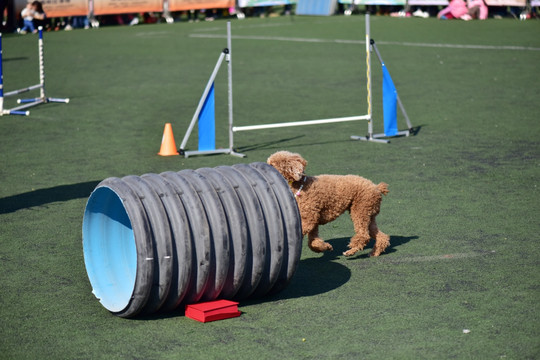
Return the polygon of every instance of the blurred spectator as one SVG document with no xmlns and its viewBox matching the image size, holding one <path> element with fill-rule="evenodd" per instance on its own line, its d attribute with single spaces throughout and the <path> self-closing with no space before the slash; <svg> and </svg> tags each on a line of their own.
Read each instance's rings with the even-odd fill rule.
<svg viewBox="0 0 540 360">
<path fill-rule="evenodd" d="M 206 9 L 205 11 L 204 9 L 205 17 L 205 21 L 213 21 L 218 17 L 217 10 L 218 9 Z"/>
<path fill-rule="evenodd" d="M 14 2 L 10 1 L 0 0 L 0 15 L 1 19 L 0 28 L 0 32 L 11 32 L 17 28 L 17 20 L 18 16 L 15 15 Z"/>
<path fill-rule="evenodd" d="M 198 22 L 199 20 L 199 10 L 189 10 L 187 13 L 188 18 L 188 22 Z"/>
<path fill-rule="evenodd" d="M 286 15 L 291 15 L 292 7 L 292 5 L 290 4 L 286 5 L 284 5 L 283 14 L 283 15 L 288 16 Z"/>
<path fill-rule="evenodd" d="M 264 6 L 256 6 L 258 7 L 253 7 L 253 16 L 256 17 L 261 17 L 261 18 L 265 17 L 266 9 Z"/>
<path fill-rule="evenodd" d="M 45 26 L 46 15 L 43 9 L 42 3 L 39 1 L 33 1 L 32 3 L 28 3 L 26 7 L 21 11 L 21 17 L 23 18 L 23 22 L 24 26 L 20 31 L 21 34 L 26 34 L 28 31 L 33 33 L 37 32 L 36 28 L 40 26 Z"/>
<path fill-rule="evenodd" d="M 21 34 L 27 34 L 25 33 L 30 32 L 32 33 L 36 32 L 33 22 L 34 16 L 34 12 L 35 14 L 34 8 L 31 3 L 27 3 L 26 7 L 21 11 L 21 16 L 23 20 L 23 26 L 20 31 Z"/>
<path fill-rule="evenodd" d="M 468 3 L 462 0 L 452 0 L 447 7 L 440 11 L 437 16 L 440 19 L 454 19 L 452 18 L 461 19 L 467 21 L 471 20 L 475 18 L 483 20 L 487 18 L 488 14 L 488 9 L 483 0 L 468 0 Z"/>
<path fill-rule="evenodd" d="M 80 28 L 89 29 L 90 26 L 89 19 L 87 16 L 76 16 L 78 17 L 73 17 L 72 22 L 72 27 L 75 28 Z"/>
<path fill-rule="evenodd" d="M 425 18 L 429 18 L 430 16 L 429 7 L 425 7 L 417 6 L 415 11 L 411 13 L 411 10 L 407 11 L 406 9 L 407 7 L 404 8 L 398 12 L 392 12 L 389 16 L 396 17 L 412 17 L 410 16 Z"/>
<path fill-rule="evenodd" d="M 158 22 L 159 20 L 159 18 L 155 13 L 151 12 L 149 13 L 143 13 L 142 16 L 144 24 L 154 24 Z"/>
<path fill-rule="evenodd" d="M 34 20 L 34 26 L 38 27 L 41 26 L 45 27 L 46 23 L 46 14 L 40 1 L 34 1 L 33 0 L 32 5 L 34 9 L 34 16 L 33 14 Z"/>
<path fill-rule="evenodd" d="M 444 8 L 437 14 L 437 18 L 444 20 L 449 19 L 457 18 L 458 19 L 463 17 L 468 14 L 468 10 L 467 5 L 464 0 L 451 0 L 448 6 Z"/>
<path fill-rule="evenodd" d="M 488 15 L 488 8 L 484 2 L 483 0 L 469 0 L 468 3 L 468 15 L 472 18 L 483 20 L 487 19 Z"/>
<path fill-rule="evenodd" d="M 89 29 L 90 26 L 88 17 L 86 16 L 76 16 L 71 18 L 71 24 L 69 23 L 65 26 L 64 30 L 69 31 L 75 28 L 80 28 Z"/>
</svg>

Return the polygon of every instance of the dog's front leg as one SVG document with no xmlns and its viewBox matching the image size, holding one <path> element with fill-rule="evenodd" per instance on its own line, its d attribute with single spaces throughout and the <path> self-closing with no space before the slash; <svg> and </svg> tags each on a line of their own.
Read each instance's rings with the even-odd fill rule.
<svg viewBox="0 0 540 360">
<path fill-rule="evenodd" d="M 330 244 L 325 242 L 322 239 L 318 237 L 318 226 L 315 226 L 308 234 L 308 245 L 311 250 L 318 253 L 326 251 L 330 251 L 334 249 L 333 248 Z"/>
</svg>

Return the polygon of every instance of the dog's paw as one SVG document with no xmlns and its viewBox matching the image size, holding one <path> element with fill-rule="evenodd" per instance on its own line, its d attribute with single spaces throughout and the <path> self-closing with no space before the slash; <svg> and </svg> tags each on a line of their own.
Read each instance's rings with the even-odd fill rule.
<svg viewBox="0 0 540 360">
<path fill-rule="evenodd" d="M 353 248 L 345 252 L 343 252 L 343 255 L 349 257 L 347 256 L 351 256 L 355 254 L 359 249 L 355 248 Z"/>
<path fill-rule="evenodd" d="M 333 247 L 328 243 L 327 243 L 320 239 L 315 239 L 308 245 L 312 251 L 320 253 L 321 252 L 328 251 L 332 251 Z"/>
</svg>

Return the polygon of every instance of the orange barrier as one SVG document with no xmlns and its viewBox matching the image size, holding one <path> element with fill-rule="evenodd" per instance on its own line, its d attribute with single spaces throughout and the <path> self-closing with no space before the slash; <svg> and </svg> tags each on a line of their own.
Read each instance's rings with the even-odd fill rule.
<svg viewBox="0 0 540 360">
<path fill-rule="evenodd" d="M 159 12 L 163 11 L 163 1 L 161 0 L 93 0 L 94 6 L 94 15 L 122 14 L 129 13 L 154 12 Z"/>
<path fill-rule="evenodd" d="M 169 10 L 172 11 L 193 10 L 200 9 L 224 8 L 235 7 L 235 0 L 169 0 Z"/>
</svg>

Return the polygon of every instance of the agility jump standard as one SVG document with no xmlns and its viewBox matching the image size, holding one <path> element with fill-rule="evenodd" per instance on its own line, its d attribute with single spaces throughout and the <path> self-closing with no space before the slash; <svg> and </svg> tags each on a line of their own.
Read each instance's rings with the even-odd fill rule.
<svg viewBox="0 0 540 360">
<path fill-rule="evenodd" d="M 245 157 L 245 154 L 236 153 L 233 149 L 234 144 L 233 137 L 233 104 L 232 81 L 232 53 L 231 49 L 232 45 L 231 36 L 231 23 L 227 21 L 227 48 L 223 49 L 220 55 L 200 100 L 191 122 L 180 146 L 179 152 L 187 158 L 191 155 L 224 154 L 228 154 L 240 157 Z M 226 60 L 228 72 L 228 111 L 229 127 L 228 131 L 229 137 L 229 148 L 223 149 L 215 149 L 215 134 L 201 134 L 201 122 L 210 127 L 211 132 L 215 132 L 213 114 L 208 114 L 202 118 L 199 117 L 203 111 L 210 94 L 213 102 L 214 82 L 220 67 L 224 59 Z M 197 121 L 199 121 L 199 150 L 193 151 L 184 151 L 190 135 Z M 210 135 L 211 139 L 205 141 L 207 145 L 201 148 L 201 136 Z"/>
<path fill-rule="evenodd" d="M 401 135 L 409 136 L 412 126 L 401 101 L 392 83 L 394 94 L 407 123 L 408 130 L 402 131 L 393 131 L 392 135 L 384 134 L 373 134 L 372 105 L 371 72 L 371 52 L 374 49 L 381 64 L 384 68 L 384 63 L 375 43 L 370 36 L 370 16 L 368 12 L 366 15 L 366 54 L 367 76 L 367 93 L 368 113 L 364 115 L 333 118 L 268 124 L 240 126 L 233 126 L 232 99 L 232 85 L 231 38 L 230 21 L 227 25 L 227 36 L 228 48 L 224 49 L 215 67 L 187 131 L 179 150 L 186 158 L 192 155 L 218 154 L 219 153 L 243 157 L 246 155 L 235 152 L 233 148 L 233 136 L 234 132 L 287 127 L 313 125 L 353 121 L 366 120 L 368 123 L 368 132 L 365 137 L 359 136 L 350 136 L 354 140 L 360 140 L 383 143 L 387 143 L 390 141 L 380 138 Z M 201 112 L 210 93 L 213 100 L 213 83 L 223 59 L 227 55 L 228 68 L 229 108 L 229 148 L 223 149 L 215 149 L 215 145 L 208 149 L 201 149 L 201 126 L 199 123 L 199 150 L 195 151 L 184 151 L 187 142 L 195 124 L 199 118 Z"/>
<path fill-rule="evenodd" d="M 368 96 L 367 103 L 368 101 L 368 135 L 365 137 L 352 135 L 350 139 L 357 140 L 373 141 L 387 143 L 390 141 L 379 138 L 385 137 L 402 135 L 409 136 L 412 128 L 412 125 L 398 94 L 388 73 L 384 73 L 386 71 L 384 62 L 373 39 L 370 39 L 368 35 L 366 35 L 366 50 L 367 76 L 368 82 L 367 86 Z M 385 133 L 377 134 L 373 134 L 371 113 L 372 115 L 371 84 L 371 49 L 374 50 L 383 69 L 383 82 L 385 81 L 389 81 L 395 96 L 396 102 L 399 106 L 402 113 L 407 123 L 408 129 L 403 131 L 397 131 L 397 124 L 391 136 Z M 367 29 L 366 33 L 369 34 L 369 13 L 366 16 Z M 384 83 L 383 85 L 383 94 L 384 92 Z"/>
<path fill-rule="evenodd" d="M 40 25 L 38 29 L 39 36 L 38 43 L 39 65 L 39 84 L 34 85 L 24 88 L 4 93 L 3 86 L 2 39 L 2 35 L 0 32 L 0 116 L 5 115 L 29 115 L 29 111 L 23 110 L 43 103 L 53 102 L 64 103 L 69 103 L 69 98 L 50 98 L 45 96 L 45 83 L 44 62 L 43 39 L 43 29 Z M 7 97 L 38 89 L 40 89 L 40 96 L 36 98 L 22 99 L 18 99 L 17 102 L 22 105 L 9 109 L 4 109 L 4 98 Z"/>
</svg>

